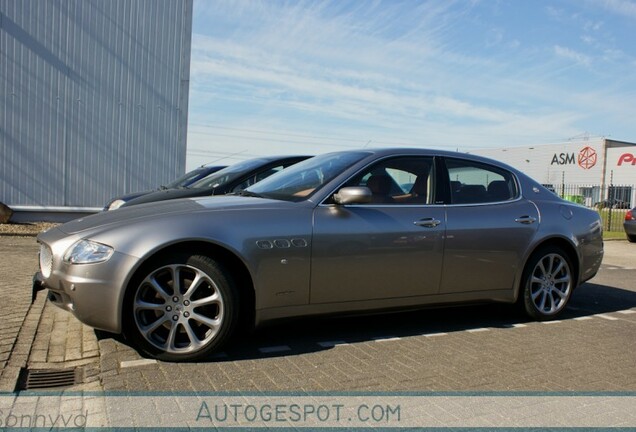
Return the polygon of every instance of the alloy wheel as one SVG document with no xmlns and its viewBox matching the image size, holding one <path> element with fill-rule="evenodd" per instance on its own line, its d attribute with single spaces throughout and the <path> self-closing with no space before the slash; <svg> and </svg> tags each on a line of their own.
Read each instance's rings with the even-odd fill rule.
<svg viewBox="0 0 636 432">
<path fill-rule="evenodd" d="M 565 258 L 559 254 L 555 253 L 551 253 L 543 256 L 536 264 L 532 272 L 530 280 L 530 296 L 532 303 L 538 312 L 545 315 L 552 315 L 556 314 L 564 308 L 570 294 L 572 286 L 572 279 L 570 267 Z"/>
<path fill-rule="evenodd" d="M 168 354 L 191 354 L 202 350 L 214 340 L 223 325 L 225 303 L 221 290 L 210 276 L 199 268 L 184 264 L 174 264 L 161 267 L 151 272 L 140 284 L 134 296 L 133 307 L 134 321 L 141 336 L 154 347 Z"/>
</svg>

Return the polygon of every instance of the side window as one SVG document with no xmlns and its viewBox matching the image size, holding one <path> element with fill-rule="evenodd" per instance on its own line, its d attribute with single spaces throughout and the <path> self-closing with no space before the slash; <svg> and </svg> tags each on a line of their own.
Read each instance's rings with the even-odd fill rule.
<svg viewBox="0 0 636 432">
<path fill-rule="evenodd" d="M 387 159 L 369 167 L 346 183 L 345 186 L 366 186 L 371 190 L 373 197 L 370 205 L 377 204 L 408 205 L 433 203 L 434 179 L 434 165 L 432 157 L 401 157 L 399 158 Z"/>
<path fill-rule="evenodd" d="M 454 159 L 447 159 L 446 162 L 450 183 L 450 195 L 452 204 L 471 204 L 508 201 L 516 198 L 518 193 L 515 181 L 513 175 L 508 171 L 489 165 L 466 160 Z"/>
</svg>

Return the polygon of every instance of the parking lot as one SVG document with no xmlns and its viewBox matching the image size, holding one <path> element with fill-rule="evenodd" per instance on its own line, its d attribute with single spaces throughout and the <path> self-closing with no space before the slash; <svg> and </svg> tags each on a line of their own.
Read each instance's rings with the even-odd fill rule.
<svg viewBox="0 0 636 432">
<path fill-rule="evenodd" d="M 566 312 L 558 321 L 541 323 L 529 321 L 511 305 L 488 305 L 429 309 L 402 313 L 352 317 L 309 319 L 277 323 L 257 331 L 205 362 L 185 364 L 164 363 L 143 358 L 119 338 L 93 331 L 77 322 L 70 314 L 46 304 L 41 293 L 29 310 L 31 276 L 37 265 L 37 247 L 33 237 L 0 237 L 0 281 L 6 300 L 13 303 L 11 317 L 2 329 L 3 390 L 10 390 L 11 373 L 17 378 L 16 368 L 44 369 L 71 367 L 81 370 L 75 389 L 178 391 L 557 391 L 636 391 L 636 283 L 635 245 L 622 241 L 606 242 L 606 256 L 599 275 L 576 292 Z M 33 328 L 19 328 L 24 321 Z"/>
</svg>

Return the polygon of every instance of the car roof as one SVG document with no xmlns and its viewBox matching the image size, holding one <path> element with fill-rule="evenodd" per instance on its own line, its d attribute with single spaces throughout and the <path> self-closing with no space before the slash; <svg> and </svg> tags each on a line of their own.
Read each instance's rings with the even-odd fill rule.
<svg viewBox="0 0 636 432">
<path fill-rule="evenodd" d="M 350 151 L 362 151 L 367 152 L 375 157 L 382 156 L 399 156 L 400 154 L 409 155 L 435 156 L 453 158 L 460 158 L 495 165 L 504 168 L 517 174 L 526 175 L 517 169 L 501 161 L 469 153 L 430 148 L 408 147 L 400 147 L 398 148 L 376 148 L 352 150 Z"/>
</svg>

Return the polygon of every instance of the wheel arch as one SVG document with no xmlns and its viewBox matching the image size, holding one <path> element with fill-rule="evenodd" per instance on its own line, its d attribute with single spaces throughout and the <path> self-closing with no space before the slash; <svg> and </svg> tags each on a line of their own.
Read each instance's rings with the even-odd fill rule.
<svg viewBox="0 0 636 432">
<path fill-rule="evenodd" d="M 229 269 L 239 288 L 241 301 L 240 320 L 240 327 L 250 328 L 254 326 L 255 318 L 255 287 L 250 270 L 243 260 L 235 253 L 227 248 L 217 244 L 202 240 L 187 240 L 162 246 L 141 259 L 137 266 L 130 274 L 126 281 L 120 301 L 118 313 L 118 321 L 121 327 L 122 333 L 126 333 L 124 326 L 124 316 L 125 306 L 131 294 L 133 286 L 155 261 L 168 254 L 178 254 L 185 253 L 194 255 L 199 254 L 217 260 Z"/>
<path fill-rule="evenodd" d="M 568 256 L 573 266 L 572 273 L 575 279 L 573 286 L 575 290 L 580 280 L 580 257 L 574 244 L 571 240 L 563 237 L 551 237 L 542 240 L 533 247 L 526 256 L 524 260 L 523 265 L 520 269 L 515 287 L 515 300 L 519 300 L 522 290 L 523 276 L 526 270 L 528 263 L 537 251 L 549 247 L 557 247 L 563 250 Z"/>
</svg>

